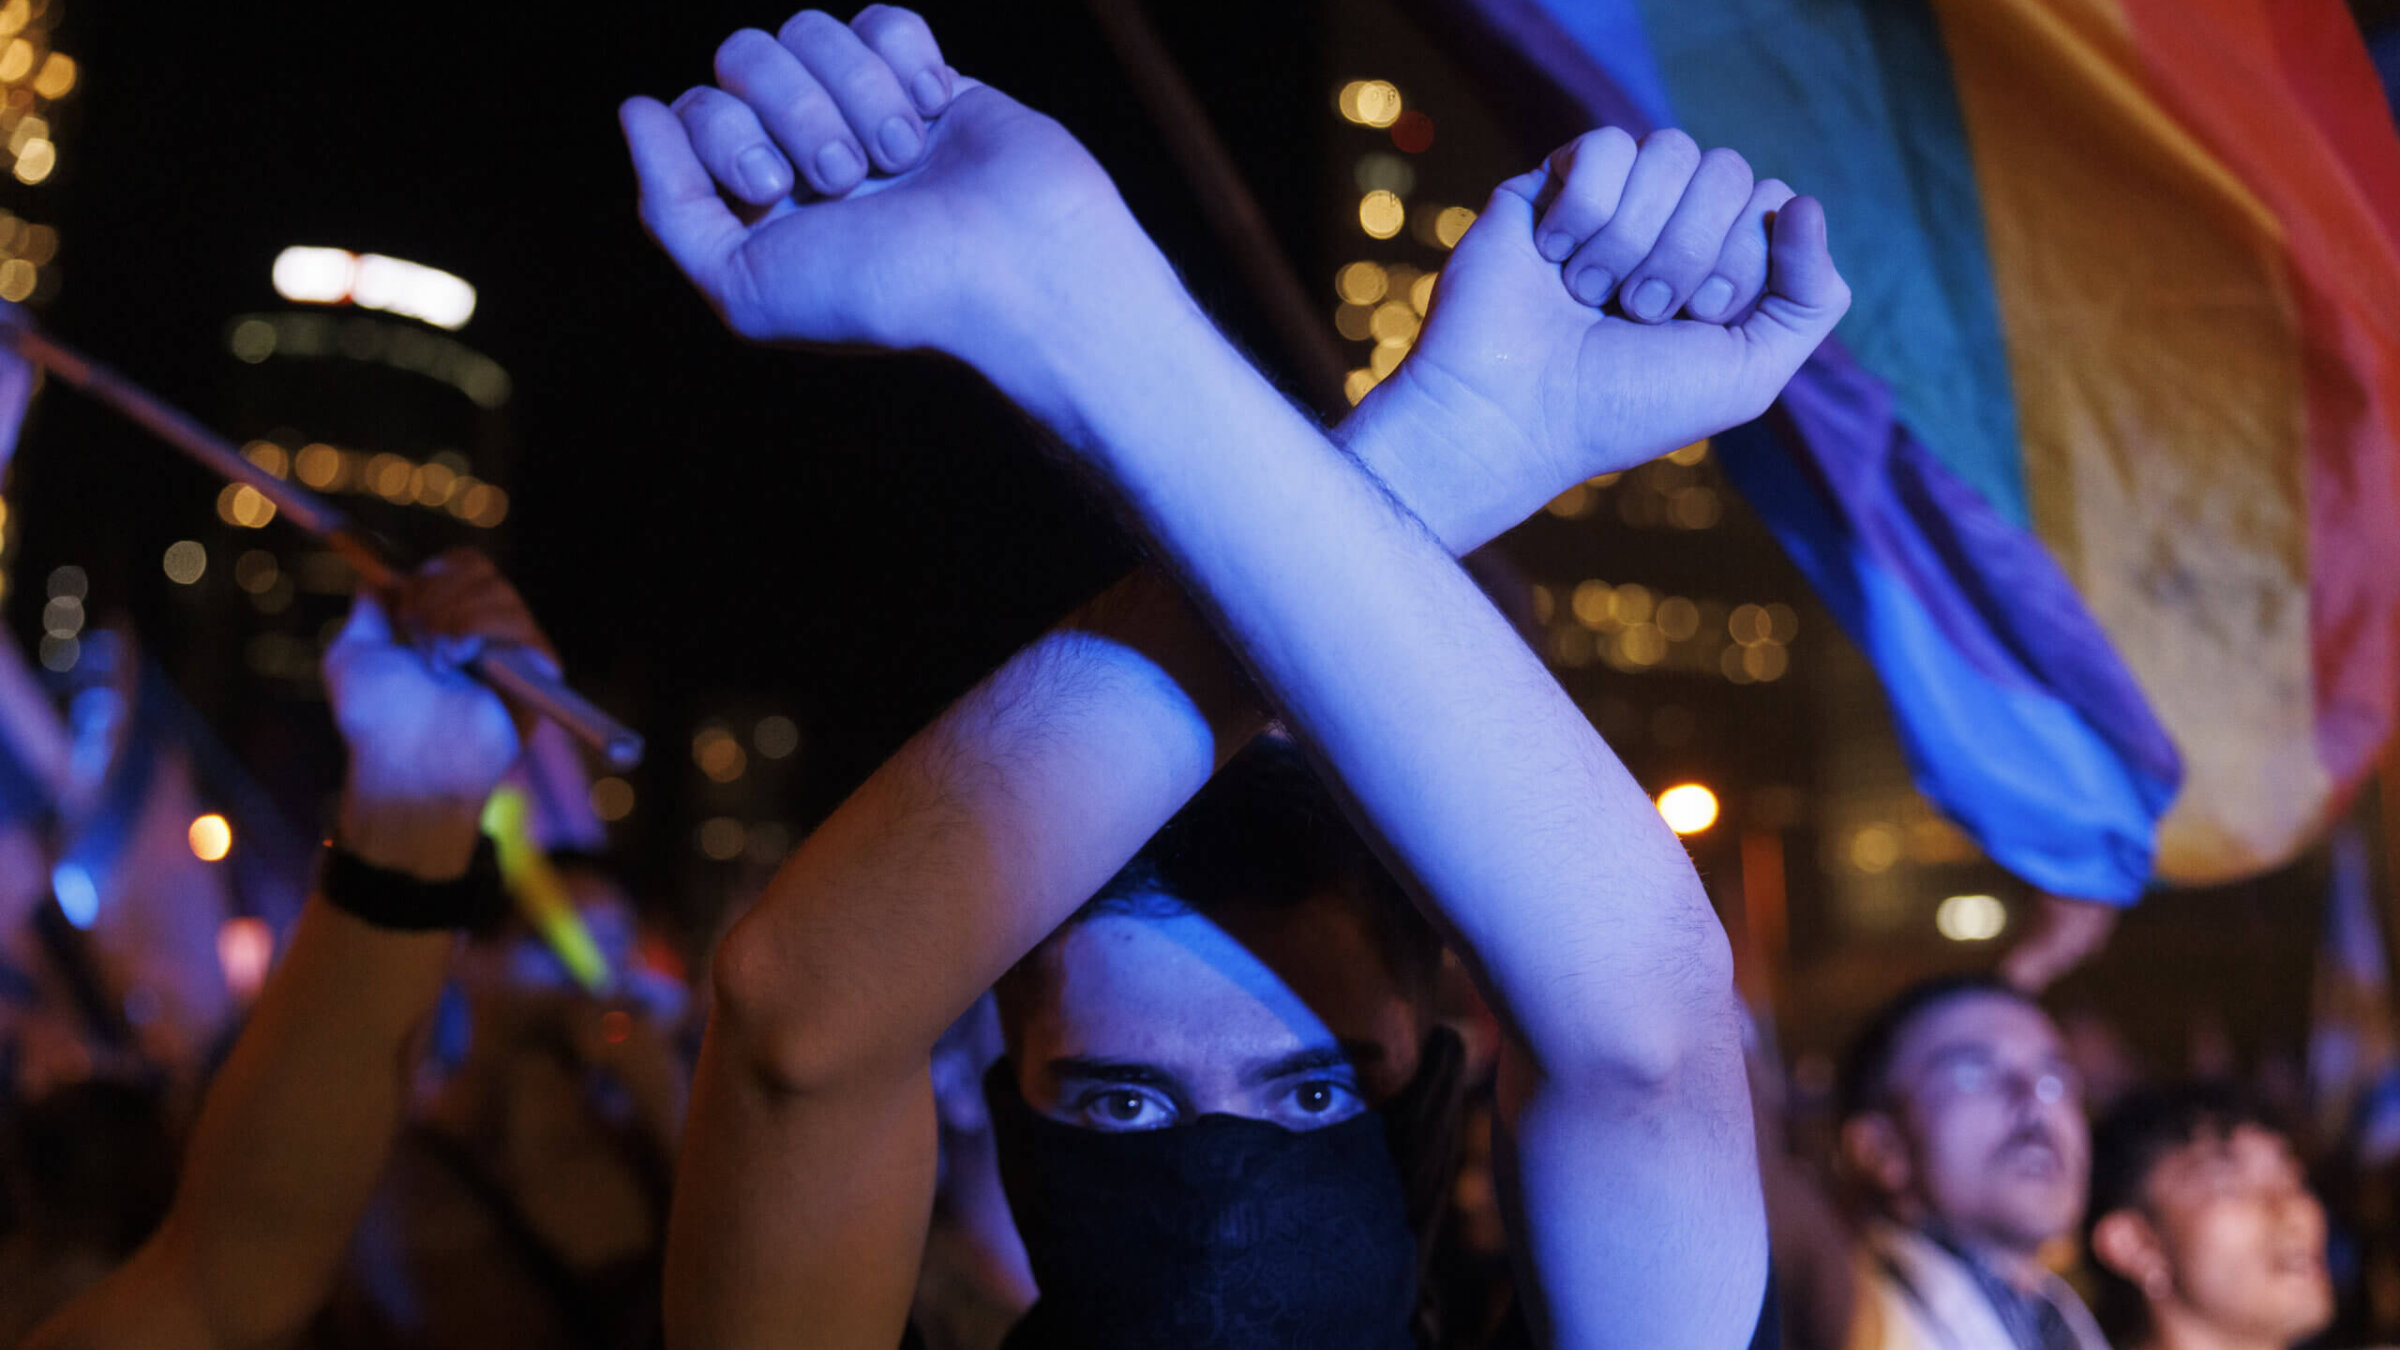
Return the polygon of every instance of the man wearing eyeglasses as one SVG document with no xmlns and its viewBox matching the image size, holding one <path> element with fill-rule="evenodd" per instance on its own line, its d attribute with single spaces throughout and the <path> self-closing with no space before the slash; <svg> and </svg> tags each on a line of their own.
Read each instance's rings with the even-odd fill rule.
<svg viewBox="0 0 2400 1350">
<path fill-rule="evenodd" d="M 2081 1216 L 2091 1147 L 2079 1082 L 2055 1025 L 2028 996 L 1995 979 L 1953 976 L 1915 986 L 1884 1007 L 1855 1041 L 1839 1082 L 1842 1160 L 1876 1210 L 1861 1237 L 1861 1288 L 1848 1344 L 1857 1350 L 2104 1350 L 2107 1344 L 2081 1301 L 2041 1260 L 2042 1249 L 2073 1231 Z"/>
</svg>

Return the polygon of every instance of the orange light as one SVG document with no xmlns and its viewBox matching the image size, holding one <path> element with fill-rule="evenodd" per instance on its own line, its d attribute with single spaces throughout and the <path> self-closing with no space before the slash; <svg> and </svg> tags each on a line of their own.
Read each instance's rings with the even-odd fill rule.
<svg viewBox="0 0 2400 1350">
<path fill-rule="evenodd" d="M 218 862 L 228 856 L 232 843 L 232 833 L 229 822 L 222 814 L 208 813 L 193 819 L 188 830 L 188 842 L 196 857 L 205 862 Z"/>
<path fill-rule="evenodd" d="M 1687 836 L 1706 830 L 1716 822 L 1719 814 L 1719 803 L 1714 793 L 1704 786 L 1688 783 L 1669 788 L 1658 797 L 1657 806 L 1663 818 L 1677 834 Z"/>
</svg>

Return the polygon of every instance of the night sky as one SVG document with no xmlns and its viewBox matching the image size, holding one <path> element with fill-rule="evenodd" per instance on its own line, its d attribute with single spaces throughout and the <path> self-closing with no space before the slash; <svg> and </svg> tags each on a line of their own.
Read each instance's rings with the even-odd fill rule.
<svg viewBox="0 0 2400 1350">
<path fill-rule="evenodd" d="M 742 24 L 774 29 L 790 11 L 745 3 L 660 6 L 138 6 L 69 0 L 54 42 L 81 62 L 82 79 L 60 122 L 61 170 L 37 189 L 12 184 L 0 203 L 61 226 L 63 288 L 45 316 L 54 329 L 213 423 L 226 415 L 228 317 L 283 306 L 268 285 L 271 258 L 295 242 L 383 252 L 454 271 L 479 288 L 476 317 L 456 336 L 509 368 L 518 451 L 506 561 L 557 639 L 570 666 L 653 735 L 656 784 L 682 781 L 691 725 L 734 695 L 790 711 L 807 731 L 805 767 L 789 786 L 791 819 L 817 816 L 915 727 L 1034 632 L 1120 572 L 1130 555 L 1008 408 L 969 374 L 928 357 L 838 358 L 747 348 L 724 332 L 640 230 L 613 109 L 629 93 L 671 97 L 707 77 L 715 44 Z M 156 562 L 167 542 L 212 525 L 213 483 L 74 396 L 55 391 L 39 405 L 11 489 L 24 531 L 9 612 L 22 638 L 37 630 L 38 577 L 67 559 L 93 569 L 95 606 L 154 615 L 167 588 Z M 1097 152 L 1203 298 L 1255 353 L 1274 348 L 1081 5 L 1013 2 L 927 6 L 954 64 L 1060 117 Z M 1322 127 L 1314 4 L 1151 6 L 1290 250 L 1313 259 Z"/>
</svg>

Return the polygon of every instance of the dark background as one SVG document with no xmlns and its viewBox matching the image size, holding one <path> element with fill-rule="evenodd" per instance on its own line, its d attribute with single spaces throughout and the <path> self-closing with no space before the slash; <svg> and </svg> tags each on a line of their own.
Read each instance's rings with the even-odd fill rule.
<svg viewBox="0 0 2400 1350">
<path fill-rule="evenodd" d="M 286 244 L 321 243 L 420 260 L 470 279 L 480 305 L 459 339 L 502 362 L 515 379 L 513 501 L 504 557 L 577 673 L 654 737 L 652 778 L 681 770 L 690 722 L 734 692 L 797 716 L 808 739 L 790 810 L 813 819 L 951 696 L 1128 563 L 1115 534 L 1041 455 L 1018 417 L 970 375 L 931 358 L 835 359 L 747 348 L 724 332 L 639 229 L 614 108 L 634 92 L 668 98 L 709 77 L 714 46 L 745 23 L 773 30 L 789 11 L 752 4 L 649 6 L 153 6 L 69 0 L 54 42 L 79 60 L 83 77 L 60 117 L 61 168 L 18 207 L 61 226 L 63 285 L 44 317 L 59 332 L 204 418 L 225 425 L 228 317 L 276 305 L 268 264 Z M 58 393 L 40 401 L 11 494 L 25 527 L 9 611 L 21 633 L 36 628 L 40 577 L 65 560 L 93 572 L 93 609 L 128 608 L 174 669 L 192 645 L 230 640 L 171 612 L 156 560 L 167 543 L 209 525 L 216 485 L 92 405 Z M 1253 351 L 1273 350 L 1191 197 L 1081 5 L 1040 1 L 925 7 L 954 64 L 1058 116 L 1098 154 L 1201 297 Z M 1313 256 L 1320 122 L 1314 5 L 1237 3 L 1150 7 L 1289 250 Z"/>
</svg>

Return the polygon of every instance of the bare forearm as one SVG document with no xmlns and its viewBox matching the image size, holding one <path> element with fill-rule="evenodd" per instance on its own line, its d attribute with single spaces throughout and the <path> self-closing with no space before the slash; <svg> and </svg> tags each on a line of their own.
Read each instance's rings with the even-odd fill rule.
<svg viewBox="0 0 2400 1350">
<path fill-rule="evenodd" d="M 788 861 L 760 903 L 729 938 L 717 981 L 732 1021 L 726 1049 L 769 1057 L 762 1068 L 804 1084 L 863 1067 L 919 1070 L 936 1037 L 995 979 L 1096 891 L 1258 725 L 1225 660 L 1174 589 L 1138 572 L 1011 658 L 882 766 Z"/>
<path fill-rule="evenodd" d="M 1159 323 L 1067 338 L 1045 363 L 1059 389 L 1034 399 L 1073 405 L 1070 429 L 1288 722 L 1326 761 L 1404 876 L 1411 877 L 1481 970 L 1504 1015 L 1536 1055 L 1631 1056 L 1642 1073 L 1683 1053 L 1680 1013 L 1729 989 L 1723 939 L 1679 844 L 1572 703 L 1459 568 L 1440 539 L 1286 405 L 1212 331 Z M 1179 371 L 1171 386 L 1120 377 L 1128 366 Z"/>
<path fill-rule="evenodd" d="M 174 1201 L 159 1231 L 126 1268 L 73 1304 L 36 1343 L 59 1346 L 144 1344 L 169 1326 L 211 1348 L 271 1345 L 296 1333 L 323 1299 L 405 1112 L 409 1048 L 441 990 L 452 937 L 446 933 L 402 933 L 374 927 L 312 896 L 234 1051 L 209 1089 Z M 475 841 L 473 814 L 435 803 L 387 801 L 370 805 L 347 793 L 341 834 L 346 845 L 372 863 L 437 879 L 462 873 Z"/>
</svg>

